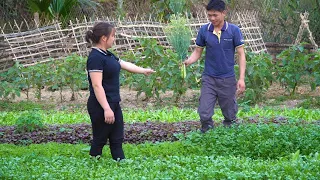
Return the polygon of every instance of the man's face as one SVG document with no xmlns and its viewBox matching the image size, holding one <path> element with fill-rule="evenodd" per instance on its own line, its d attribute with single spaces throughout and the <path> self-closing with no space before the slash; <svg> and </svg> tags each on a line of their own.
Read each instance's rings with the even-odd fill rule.
<svg viewBox="0 0 320 180">
<path fill-rule="evenodd" d="M 209 21 L 215 26 L 218 26 L 224 23 L 224 19 L 226 14 L 226 11 L 221 11 L 223 12 L 212 10 L 208 11 L 207 12 Z"/>
</svg>

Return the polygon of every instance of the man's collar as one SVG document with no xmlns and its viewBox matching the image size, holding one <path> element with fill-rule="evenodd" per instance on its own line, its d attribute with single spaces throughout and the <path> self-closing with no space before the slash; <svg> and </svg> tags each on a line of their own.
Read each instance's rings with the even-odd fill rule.
<svg viewBox="0 0 320 180">
<path fill-rule="evenodd" d="M 228 22 L 226 21 L 224 21 L 224 24 L 221 30 L 222 31 L 223 31 L 227 30 L 228 26 Z M 213 32 L 214 31 L 214 27 L 212 23 L 211 22 L 208 26 L 208 31 Z"/>
</svg>

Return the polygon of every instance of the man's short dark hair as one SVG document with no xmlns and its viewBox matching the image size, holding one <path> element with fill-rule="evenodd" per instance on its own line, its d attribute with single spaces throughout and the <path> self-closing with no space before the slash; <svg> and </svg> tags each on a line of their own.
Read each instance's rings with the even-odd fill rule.
<svg viewBox="0 0 320 180">
<path fill-rule="evenodd" d="M 212 10 L 216 11 L 220 11 L 221 12 L 225 10 L 225 2 L 222 0 L 210 0 L 206 8 L 208 12 L 209 11 Z"/>
</svg>

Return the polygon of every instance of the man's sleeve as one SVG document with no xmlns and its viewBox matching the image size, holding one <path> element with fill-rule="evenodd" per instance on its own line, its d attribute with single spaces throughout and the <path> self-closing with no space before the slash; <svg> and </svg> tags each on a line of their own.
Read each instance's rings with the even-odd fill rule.
<svg viewBox="0 0 320 180">
<path fill-rule="evenodd" d="M 103 63 L 102 59 L 96 56 L 92 56 L 88 58 L 87 69 L 88 72 L 103 72 Z"/>
<path fill-rule="evenodd" d="M 240 28 L 236 26 L 234 33 L 234 44 L 235 48 L 239 47 L 243 45 L 244 45 L 244 39 L 241 32 Z"/>
<path fill-rule="evenodd" d="M 199 31 L 196 39 L 196 45 L 199 47 L 204 47 L 206 46 L 205 35 L 205 28 L 206 27 L 202 26 Z"/>
</svg>

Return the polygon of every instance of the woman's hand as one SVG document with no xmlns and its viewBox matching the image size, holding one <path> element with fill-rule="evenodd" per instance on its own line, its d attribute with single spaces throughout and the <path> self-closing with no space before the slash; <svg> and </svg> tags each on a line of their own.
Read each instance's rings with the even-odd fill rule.
<svg viewBox="0 0 320 180">
<path fill-rule="evenodd" d="M 149 75 L 156 72 L 156 71 L 153 70 L 148 68 L 144 68 L 144 70 L 143 74 L 148 76 Z"/>
<path fill-rule="evenodd" d="M 127 62 L 123 60 L 120 61 L 121 68 L 128 71 L 129 72 L 133 73 L 137 73 L 146 75 L 150 75 L 152 73 L 157 72 L 153 70 L 154 69 L 140 67 L 130 62 Z"/>
<path fill-rule="evenodd" d="M 106 109 L 108 110 L 104 110 L 105 123 L 106 122 L 108 124 L 113 124 L 115 122 L 114 111 L 113 113 L 112 109 Z"/>
</svg>

